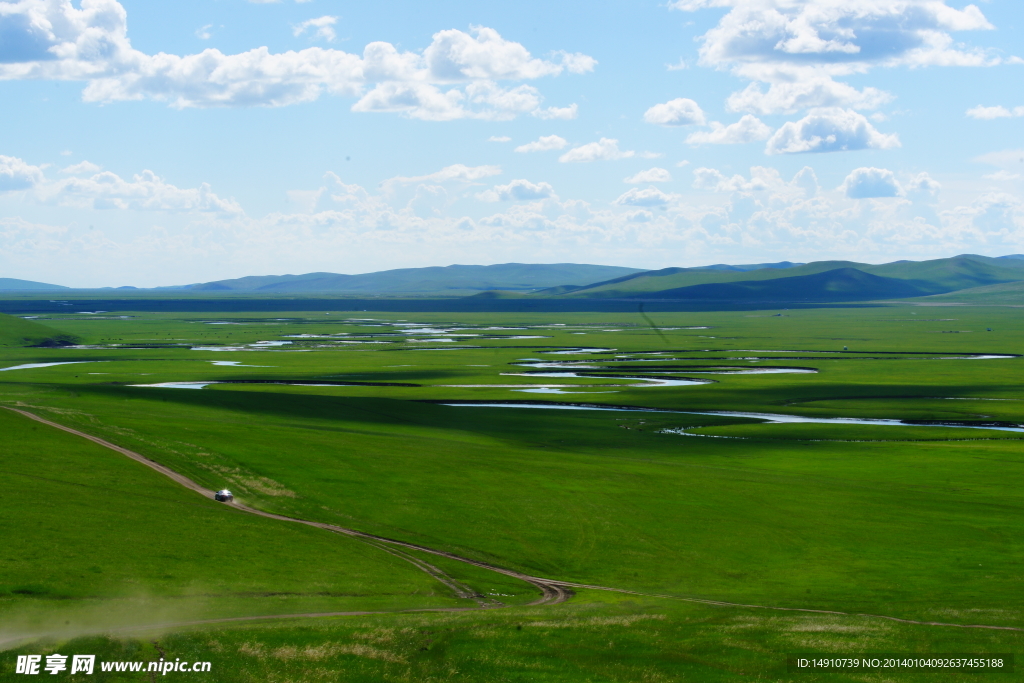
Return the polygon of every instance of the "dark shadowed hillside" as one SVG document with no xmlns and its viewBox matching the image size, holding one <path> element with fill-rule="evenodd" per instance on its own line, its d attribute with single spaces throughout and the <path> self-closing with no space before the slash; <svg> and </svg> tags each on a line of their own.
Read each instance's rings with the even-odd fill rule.
<svg viewBox="0 0 1024 683">
<path fill-rule="evenodd" d="M 646 299 L 678 299 L 720 301 L 762 301 L 825 302 L 866 300 L 883 298 L 919 296 L 924 293 L 921 289 L 903 280 L 877 276 L 852 268 L 839 268 L 820 273 L 767 280 L 752 280 L 728 283 L 703 284 L 649 293 L 632 294 L 629 298 Z"/>
</svg>

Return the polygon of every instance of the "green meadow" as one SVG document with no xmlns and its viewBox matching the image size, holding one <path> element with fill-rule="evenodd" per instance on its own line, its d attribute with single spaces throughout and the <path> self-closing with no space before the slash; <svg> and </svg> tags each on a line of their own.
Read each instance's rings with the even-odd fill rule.
<svg viewBox="0 0 1024 683">
<path fill-rule="evenodd" d="M 1015 308 L 893 305 L 865 308 L 683 313 L 142 313 L 126 311 L 0 319 L 0 406 L 14 407 L 133 450 L 211 489 L 229 487 L 244 505 L 294 518 L 323 522 L 547 579 L 610 589 L 581 588 L 564 604 L 534 604 L 541 592 L 525 581 L 423 551 L 388 552 L 373 543 L 289 522 L 253 516 L 202 497 L 121 454 L 1 409 L 3 479 L 0 500 L 0 676 L 12 675 L 15 654 L 88 651 L 109 659 L 189 658 L 213 661 L 217 675 L 175 673 L 183 681 L 379 681 L 975 680 L 971 672 L 788 673 L 786 653 L 1021 653 L 1024 630 L 1024 431 L 1024 324 Z M 916 423 L 777 423 L 737 412 Z M 373 614 L 260 620 L 256 617 L 361 611 Z M 25 346 L 35 338 L 74 346 Z M 104 673 L 95 680 L 137 680 Z"/>
</svg>

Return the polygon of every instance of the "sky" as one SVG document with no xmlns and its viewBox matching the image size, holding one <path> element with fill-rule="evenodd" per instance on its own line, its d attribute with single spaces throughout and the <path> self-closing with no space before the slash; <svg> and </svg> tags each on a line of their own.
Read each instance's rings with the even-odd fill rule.
<svg viewBox="0 0 1024 683">
<path fill-rule="evenodd" d="M 940 0 L 673 0 L 505 1 L 178 0 L 170 4 L 138 0 L 0 0 L 0 276 L 80 287 L 177 285 L 252 275 L 316 272 L 359 273 L 397 268 L 460 264 L 575 262 L 644 268 L 837 259 L 876 263 L 973 253 L 994 256 L 1024 252 L 1024 2 L 991 0 L 968 4 Z"/>
</svg>

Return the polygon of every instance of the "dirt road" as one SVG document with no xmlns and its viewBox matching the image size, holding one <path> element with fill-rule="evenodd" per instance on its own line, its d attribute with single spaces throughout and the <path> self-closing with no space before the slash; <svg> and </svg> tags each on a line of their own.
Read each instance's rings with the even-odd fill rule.
<svg viewBox="0 0 1024 683">
<path fill-rule="evenodd" d="M 647 597 L 676 600 L 720 607 L 755 609 L 874 618 L 925 626 L 1020 631 L 1024 628 L 975 624 L 961 624 L 904 619 L 892 616 L 836 611 L 736 603 L 704 599 L 646 593 L 632 590 L 536 577 L 512 570 L 422 546 L 325 523 L 299 519 L 270 513 L 238 503 L 229 503 L 234 509 L 267 518 L 307 525 L 359 539 L 411 563 L 451 588 L 457 596 L 477 600 L 478 608 L 446 608 L 414 610 L 408 612 L 445 611 L 460 611 L 504 607 L 448 576 L 440 569 L 405 552 L 405 548 L 465 563 L 521 580 L 534 586 L 541 591 L 542 597 L 528 605 L 558 604 L 574 596 L 574 589 L 600 590 Z M 164 475 L 181 485 L 211 500 L 215 493 L 184 476 L 140 454 L 89 434 L 46 419 L 27 411 L 4 406 L 9 410 L 36 421 L 86 439 L 122 454 Z M 161 625 L 162 628 L 234 621 L 374 614 L 378 612 L 330 612 L 322 613 L 241 617 Z"/>
</svg>

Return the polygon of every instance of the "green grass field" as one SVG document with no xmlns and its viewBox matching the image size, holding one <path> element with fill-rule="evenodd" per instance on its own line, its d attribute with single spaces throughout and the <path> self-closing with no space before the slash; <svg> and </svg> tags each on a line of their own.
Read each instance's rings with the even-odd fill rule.
<svg viewBox="0 0 1024 683">
<path fill-rule="evenodd" d="M 32 322 L 82 339 L 82 348 L 0 348 L 0 402 L 129 448 L 210 488 L 230 487 L 246 505 L 287 516 L 333 524 L 549 579 L 629 591 L 583 590 L 563 604 L 527 606 L 540 595 L 529 583 L 427 553 L 409 553 L 504 608 L 483 610 L 411 563 L 358 540 L 290 523 L 250 516 L 205 499 L 115 452 L 2 410 L 3 468 L 0 634 L 9 642 L 0 662 L 10 672 L 16 654 L 88 649 L 111 659 L 153 659 L 159 651 L 215 662 L 218 673 L 181 680 L 253 681 L 328 680 L 606 681 L 755 680 L 935 680 L 936 673 L 787 674 L 786 652 L 1020 653 L 1024 623 L 1023 432 L 970 428 L 1024 423 L 1024 321 L 1009 308 L 894 306 L 791 311 L 634 314 L 149 314 L 45 315 Z M 135 635 L 117 629 L 210 618 L 369 610 L 375 615 L 169 627 Z M 925 421 L 931 425 L 775 424 L 714 411 Z M 456 403 L 562 403 L 658 410 L 640 412 L 442 405 Z M 988 629 L 903 623 L 859 614 L 950 624 L 1009 627 Z M 801 369 L 801 374 L 733 374 L 757 368 Z M 688 378 L 714 382 L 660 387 L 655 381 Z M 467 608 L 464 612 L 402 613 L 423 608 Z M 3 370 L 17 365 L 63 362 L 69 365 Z M 946 673 L 939 680 L 973 680 L 972 674 Z M 192 382 L 204 388 L 137 386 Z M 702 600 L 760 607 L 710 606 Z"/>
</svg>

